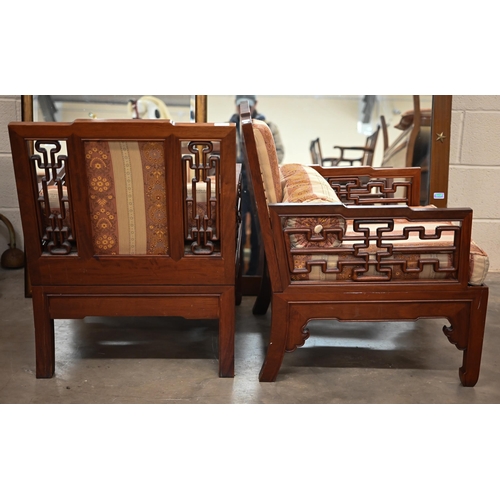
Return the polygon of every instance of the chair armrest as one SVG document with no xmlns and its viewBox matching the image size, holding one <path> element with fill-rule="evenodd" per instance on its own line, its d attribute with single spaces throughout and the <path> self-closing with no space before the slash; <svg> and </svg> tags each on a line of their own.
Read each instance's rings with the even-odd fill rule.
<svg viewBox="0 0 500 500">
<path fill-rule="evenodd" d="M 468 285 L 470 270 L 469 258 L 471 241 L 472 209 L 413 208 L 402 206 L 374 206 L 370 207 L 324 204 L 299 204 L 269 204 L 274 239 L 278 253 L 287 266 L 290 282 L 313 280 L 380 283 L 389 282 L 411 283 L 430 281 L 456 285 L 464 287 Z M 339 217 L 346 221 L 344 229 L 338 223 Z"/>
<path fill-rule="evenodd" d="M 351 150 L 356 151 L 364 151 L 362 152 L 369 151 L 373 151 L 373 148 L 369 148 L 362 146 L 353 146 L 349 147 L 341 146 L 333 146 L 334 149 L 340 149 L 343 155 L 344 150 L 345 151 Z"/>
<path fill-rule="evenodd" d="M 327 158 L 322 158 L 322 165 L 326 167 L 331 166 L 336 166 L 340 160 L 339 158 L 329 157 Z M 326 163 L 328 163 L 331 165 L 326 165 Z"/>
<path fill-rule="evenodd" d="M 341 162 L 348 162 L 352 165 L 356 162 L 362 162 L 365 153 L 373 153 L 375 149 L 361 146 L 354 146 L 348 147 L 338 146 L 334 146 L 334 149 L 340 149 L 340 156 L 334 164 L 337 165 Z M 361 157 L 355 158 L 348 158 L 344 156 L 346 151 L 358 151 L 362 153 Z"/>
<path fill-rule="evenodd" d="M 333 168 L 315 165 L 309 165 L 323 176 L 335 191 L 342 202 L 349 205 L 356 204 L 405 204 L 411 206 L 418 206 L 420 202 L 421 169 L 418 167 L 398 168 L 359 166 L 338 166 Z"/>
</svg>

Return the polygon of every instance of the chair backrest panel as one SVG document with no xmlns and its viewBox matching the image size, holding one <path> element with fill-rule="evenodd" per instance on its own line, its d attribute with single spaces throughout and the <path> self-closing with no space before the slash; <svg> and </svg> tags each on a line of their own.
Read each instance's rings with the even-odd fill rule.
<svg viewBox="0 0 500 500">
<path fill-rule="evenodd" d="M 90 212 L 92 227 L 94 251 L 96 255 L 168 255 L 168 220 L 167 215 L 164 146 L 162 141 L 149 142 L 123 141 L 84 141 L 84 145 Z"/>
<path fill-rule="evenodd" d="M 281 281 L 284 275 L 278 272 L 279 263 L 276 252 L 275 243 L 272 237 L 272 230 L 268 205 L 273 198 L 273 192 L 276 188 L 273 176 L 270 172 L 273 164 L 278 165 L 272 161 L 275 156 L 277 161 L 276 151 L 273 152 L 271 147 L 266 147 L 262 140 L 268 139 L 268 144 L 272 145 L 275 141 L 271 142 L 272 134 L 265 123 L 251 118 L 249 108 L 241 114 L 241 124 L 245 147 L 244 148 L 254 194 L 261 234 L 270 278 L 273 284 L 273 290 L 282 289 L 286 284 Z M 274 198 L 279 197 L 274 191 Z M 267 175 L 263 174 L 267 168 Z M 266 191 L 271 189 L 271 194 Z M 279 186 L 281 191 L 281 182 Z"/>
<path fill-rule="evenodd" d="M 265 188 L 266 195 L 269 203 L 280 203 L 282 200 L 281 180 L 280 180 L 278 159 L 271 130 L 265 122 L 258 120 L 253 120 L 253 127 L 258 156 Z"/>
<path fill-rule="evenodd" d="M 39 281 L 47 283 L 71 282 L 70 275 L 79 275 L 79 283 L 110 283 L 109 275 L 117 283 L 189 283 L 189 273 L 196 272 L 198 280 L 206 276 L 207 282 L 234 282 L 234 263 L 237 219 L 236 208 L 236 131 L 234 125 L 222 126 L 211 124 L 176 124 L 161 120 L 78 120 L 72 123 L 12 123 L 9 127 L 28 261 L 34 269 L 34 285 Z M 54 265 L 54 258 L 67 259 L 67 269 Z M 206 265 L 192 262 L 193 258 L 206 259 Z M 137 274 L 123 271 L 129 266 L 137 268 Z"/>
<path fill-rule="evenodd" d="M 377 144 L 378 138 L 380 131 L 380 125 L 378 125 L 374 133 L 367 137 L 365 145 L 366 149 L 364 153 L 361 161 L 361 165 L 368 166 L 373 166 L 373 161 L 375 150 Z"/>
<path fill-rule="evenodd" d="M 319 137 L 311 141 L 310 146 L 311 159 L 313 164 L 323 165 L 322 164 L 322 154 L 320 142 L 320 138 Z"/>
</svg>

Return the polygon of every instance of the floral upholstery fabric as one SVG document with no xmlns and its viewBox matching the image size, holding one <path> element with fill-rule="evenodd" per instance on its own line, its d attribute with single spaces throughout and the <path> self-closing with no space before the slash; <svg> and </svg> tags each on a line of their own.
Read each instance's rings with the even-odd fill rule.
<svg viewBox="0 0 500 500">
<path fill-rule="evenodd" d="M 165 165 L 162 142 L 86 141 L 85 146 L 86 162 L 94 248 L 96 253 L 102 255 L 156 255 L 167 254 L 169 245 L 168 241 L 165 180 Z"/>
</svg>

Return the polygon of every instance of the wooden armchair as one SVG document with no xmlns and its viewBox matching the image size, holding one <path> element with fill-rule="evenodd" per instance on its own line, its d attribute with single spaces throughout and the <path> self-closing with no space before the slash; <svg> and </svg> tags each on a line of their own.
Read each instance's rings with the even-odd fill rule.
<svg viewBox="0 0 500 500">
<path fill-rule="evenodd" d="M 332 164 L 335 165 L 345 164 L 352 165 L 358 164 L 364 166 L 372 166 L 379 133 L 381 128 L 379 124 L 375 132 L 366 138 L 365 146 L 334 146 L 334 149 L 340 149 L 340 154 Z M 348 152 L 357 152 L 361 156 L 353 157 L 349 157 Z"/>
<path fill-rule="evenodd" d="M 10 123 L 9 130 L 33 301 L 37 378 L 51 378 L 55 372 L 54 319 L 81 319 L 87 316 L 179 316 L 191 319 L 219 319 L 219 377 L 233 377 L 236 290 L 239 249 L 238 176 L 236 166 L 236 131 L 234 125 L 218 126 L 211 124 L 174 124 L 164 120 L 79 120 L 72 123 Z"/>
<path fill-rule="evenodd" d="M 328 157 L 323 157 L 321 147 L 320 139 L 319 137 L 311 141 L 310 146 L 310 151 L 312 163 L 315 164 L 325 166 L 333 166 L 337 164 L 338 158 Z"/>
<path fill-rule="evenodd" d="M 334 157 L 323 157 L 320 141 L 319 137 L 311 141 L 310 146 L 310 151 L 312 163 L 325 167 L 343 165 L 352 165 L 357 164 L 365 166 L 372 166 L 374 155 L 379 133 L 381 127 L 379 125 L 374 133 L 367 138 L 364 146 L 352 146 L 348 147 L 340 146 L 334 146 L 334 149 L 340 149 L 340 156 Z M 354 151 L 361 155 L 354 158 L 349 157 L 348 153 Z M 382 117 L 384 123 L 385 125 L 385 118 Z M 384 136 L 384 140 L 386 140 L 386 136 Z"/>
<path fill-rule="evenodd" d="M 264 122 L 252 120 L 247 106 L 242 103 L 240 110 L 246 153 L 251 175 L 265 251 L 272 313 L 270 339 L 259 379 L 268 382 L 276 380 L 285 354 L 303 345 L 309 336 L 308 323 L 317 319 L 335 319 L 341 321 L 412 321 L 422 318 L 446 318 L 451 324 L 442 328 L 450 342 L 463 352 L 463 364 L 459 371 L 459 378 L 464 386 L 474 386 L 478 381 L 489 289 L 483 284 L 488 268 L 488 256 L 471 241 L 472 210 L 468 208 L 458 209 L 442 209 L 380 203 L 376 205 L 348 205 L 340 201 L 329 181 L 324 178 L 324 170 L 296 164 L 278 166 L 273 147 L 272 135 Z M 257 297 L 255 313 L 261 313 L 266 301 L 262 296 Z"/>
</svg>

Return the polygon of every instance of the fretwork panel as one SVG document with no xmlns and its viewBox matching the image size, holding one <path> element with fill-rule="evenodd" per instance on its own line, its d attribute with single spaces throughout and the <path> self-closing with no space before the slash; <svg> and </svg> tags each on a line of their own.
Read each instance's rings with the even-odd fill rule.
<svg viewBox="0 0 500 500">
<path fill-rule="evenodd" d="M 286 229 L 284 234 L 290 270 L 294 281 L 308 280 L 363 281 L 371 282 L 400 280 L 413 281 L 424 279 L 457 279 L 458 265 L 460 226 L 447 223 L 438 224 L 413 223 L 409 221 L 380 219 L 382 220 L 360 220 L 350 221 L 345 232 L 332 226 L 331 228 L 319 226 L 313 231 L 308 227 L 295 226 L 292 230 Z M 295 245 L 297 240 L 303 242 L 300 246 Z M 335 238 L 335 244 L 331 243 L 332 234 Z"/>
<path fill-rule="evenodd" d="M 30 158 L 31 165 L 38 179 L 39 228 L 44 250 L 50 254 L 57 255 L 66 255 L 76 251 L 76 243 L 71 228 L 71 214 L 67 189 L 65 178 L 68 161 L 67 155 L 62 152 L 66 150 L 66 141 L 40 140 L 31 145 L 35 152 Z"/>
<path fill-rule="evenodd" d="M 338 178 L 338 177 L 326 179 L 344 204 L 364 205 L 379 204 L 407 204 L 411 182 L 403 179 L 394 180 L 389 178 L 385 179 L 370 179 L 366 177 L 350 176 L 352 177 Z"/>
<path fill-rule="evenodd" d="M 187 150 L 189 154 L 183 154 L 182 159 L 183 171 L 186 176 L 186 189 L 184 217 L 185 237 L 188 244 L 188 252 L 197 255 L 210 255 L 220 252 L 220 201 L 219 197 L 220 191 L 220 143 L 216 141 L 206 141 L 194 140 L 183 142 L 182 147 L 183 151 Z"/>
</svg>

